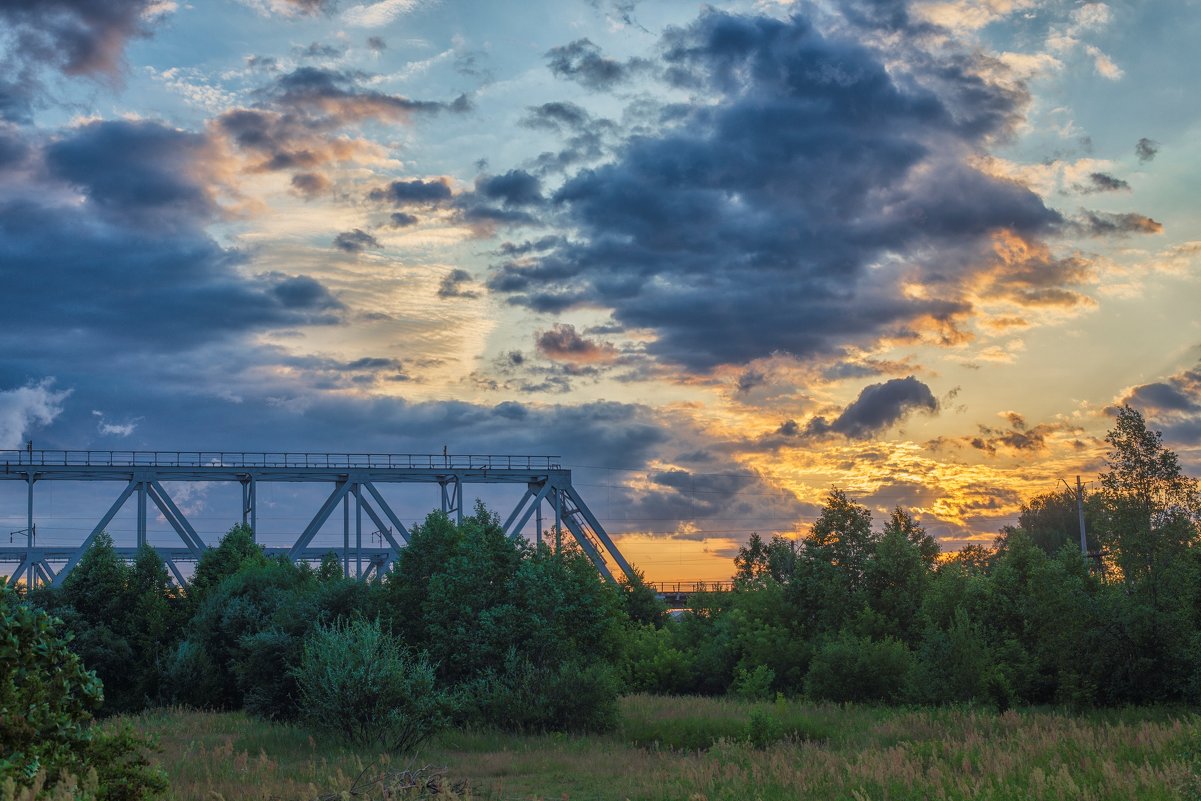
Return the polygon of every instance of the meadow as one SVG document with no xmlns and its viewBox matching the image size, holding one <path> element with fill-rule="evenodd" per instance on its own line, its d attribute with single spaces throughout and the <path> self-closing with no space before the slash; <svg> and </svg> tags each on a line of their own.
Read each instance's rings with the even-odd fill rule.
<svg viewBox="0 0 1201 801">
<path fill-rule="evenodd" d="M 608 735 L 510 734 L 487 730 L 450 730 L 409 757 L 397 758 L 349 748 L 290 725 L 265 723 L 239 712 L 217 713 L 162 709 L 120 719 L 157 738 L 160 750 L 155 758 L 171 776 L 168 798 L 190 801 L 249 799 L 421 798 L 700 801 L 799 799 L 850 801 L 924 799 L 1201 799 L 1201 718 L 1178 709 L 1130 709 L 1071 714 L 1058 711 L 1012 710 L 1001 713 L 973 708 L 896 708 L 781 701 L 756 703 L 727 699 L 635 695 L 622 698 L 620 726 Z"/>
</svg>

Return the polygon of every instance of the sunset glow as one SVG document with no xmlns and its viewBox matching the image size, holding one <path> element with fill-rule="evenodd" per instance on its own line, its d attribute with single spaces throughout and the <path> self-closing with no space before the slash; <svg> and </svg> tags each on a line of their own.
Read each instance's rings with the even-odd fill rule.
<svg viewBox="0 0 1201 801">
<path fill-rule="evenodd" d="M 1117 4 L 1055 0 L 678 4 L 641 0 L 469 3 L 452 0 L 218 0 L 203 2 L 60 0 L 0 5 L 0 298 L 0 448 L 284 450 L 354 452 L 557 454 L 625 554 L 653 580 L 725 579 L 750 532 L 800 536 L 835 487 L 882 516 L 905 506 L 950 550 L 990 540 L 1030 496 L 1098 476 L 1115 404 L 1139 407 L 1193 476 L 1201 471 L 1201 111 L 1193 83 L 1201 15 L 1194 3 Z M 86 526 L 61 507 L 40 517 L 46 536 L 69 540 Z M 0 506 L 0 523 L 23 528 L 24 506 Z M 198 494 L 193 512 L 218 517 L 224 508 Z"/>
</svg>

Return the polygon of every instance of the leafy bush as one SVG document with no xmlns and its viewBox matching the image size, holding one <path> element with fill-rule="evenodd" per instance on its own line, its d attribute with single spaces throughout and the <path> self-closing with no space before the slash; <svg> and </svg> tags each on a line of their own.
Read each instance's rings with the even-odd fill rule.
<svg viewBox="0 0 1201 801">
<path fill-rule="evenodd" d="M 151 767 L 142 752 L 150 745 L 127 729 L 104 734 L 88 724 L 103 702 L 102 684 L 68 648 L 69 637 L 57 634 L 58 620 L 19 601 L 5 580 L 0 578 L 0 740 L 5 750 L 0 759 L 0 786 L 28 788 L 41 781 L 41 791 L 53 795 L 58 784 L 75 783 L 69 775 L 88 777 L 94 772 L 98 782 L 86 781 L 73 791 L 77 798 L 104 801 L 136 801 L 155 797 L 167 788 L 163 773 Z"/>
<path fill-rule="evenodd" d="M 685 691 L 692 684 L 691 665 L 688 655 L 674 645 L 672 631 L 667 628 L 656 628 L 652 623 L 633 627 L 628 630 L 623 666 L 623 677 L 627 690 L 638 692 L 653 692 L 675 694 Z"/>
<path fill-rule="evenodd" d="M 898 701 L 902 696 L 906 679 L 912 667 L 913 657 L 904 644 L 892 638 L 877 641 L 844 633 L 828 642 L 815 653 L 806 681 L 806 691 L 813 698 L 840 702 L 857 701 Z"/>
<path fill-rule="evenodd" d="M 300 665 L 294 672 L 300 695 L 301 718 L 314 730 L 334 732 L 353 744 L 399 752 L 410 751 L 449 722 L 448 713 L 454 707 L 450 699 L 436 688 L 434 667 L 424 655 L 414 655 L 394 636 L 382 630 L 379 621 L 357 620 L 316 627 L 306 638 Z"/>
<path fill-rule="evenodd" d="M 581 660 L 572 660 L 556 665 L 537 665 L 511 648 L 505 657 L 502 670 L 490 672 L 466 687 L 467 705 L 464 710 L 466 721 L 516 731 L 605 731 L 614 728 L 618 719 L 618 682 L 611 668 L 603 663 L 587 663 Z"/>
<path fill-rule="evenodd" d="M 771 668 L 764 665 L 758 665 L 749 670 L 743 667 L 736 667 L 734 683 L 731 687 L 731 693 L 737 697 L 747 700 L 766 700 L 774 696 L 772 689 L 775 678 L 775 673 Z"/>
<path fill-rule="evenodd" d="M 765 709 L 756 708 L 751 710 L 747 731 L 747 737 L 751 744 L 757 748 L 764 748 L 786 738 L 787 734 L 784 724 L 775 714 Z"/>
</svg>

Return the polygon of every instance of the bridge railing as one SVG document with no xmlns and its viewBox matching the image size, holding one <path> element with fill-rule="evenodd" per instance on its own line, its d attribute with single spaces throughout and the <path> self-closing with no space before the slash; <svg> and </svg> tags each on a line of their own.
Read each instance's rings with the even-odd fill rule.
<svg viewBox="0 0 1201 801">
<path fill-rule="evenodd" d="M 163 451 L 26 450 L 0 450 L 0 463 L 20 466 L 146 467 L 291 468 L 350 469 L 373 468 L 504 470 L 546 470 L 560 468 L 559 456 L 484 454 L 398 454 L 308 452 Z"/>
<path fill-rule="evenodd" d="M 734 581 L 708 581 L 646 582 L 647 586 L 664 595 L 679 595 L 706 592 L 721 592 L 734 590 Z"/>
</svg>

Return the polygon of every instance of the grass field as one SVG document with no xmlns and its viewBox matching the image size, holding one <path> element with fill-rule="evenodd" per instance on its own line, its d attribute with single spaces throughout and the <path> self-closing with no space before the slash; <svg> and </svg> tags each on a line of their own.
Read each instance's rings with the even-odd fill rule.
<svg viewBox="0 0 1201 801">
<path fill-rule="evenodd" d="M 493 732 L 449 732 L 414 757 L 390 760 L 314 738 L 302 729 L 259 722 L 237 713 L 220 714 L 167 710 L 130 718 L 136 728 L 156 736 L 162 749 L 158 756 L 171 778 L 173 798 L 186 800 L 353 798 L 345 794 L 356 782 L 406 768 L 445 768 L 447 798 L 500 799 L 629 799 L 698 801 L 803 799 L 851 801 L 925 799 L 1201 799 L 1201 718 L 1176 710 L 1124 710 L 1074 715 L 1039 711 L 997 713 L 962 709 L 884 709 L 785 702 L 754 704 L 729 700 L 633 696 L 623 699 L 621 729 L 606 736 L 510 735 Z M 384 797 L 378 785 L 370 797 Z"/>
</svg>

